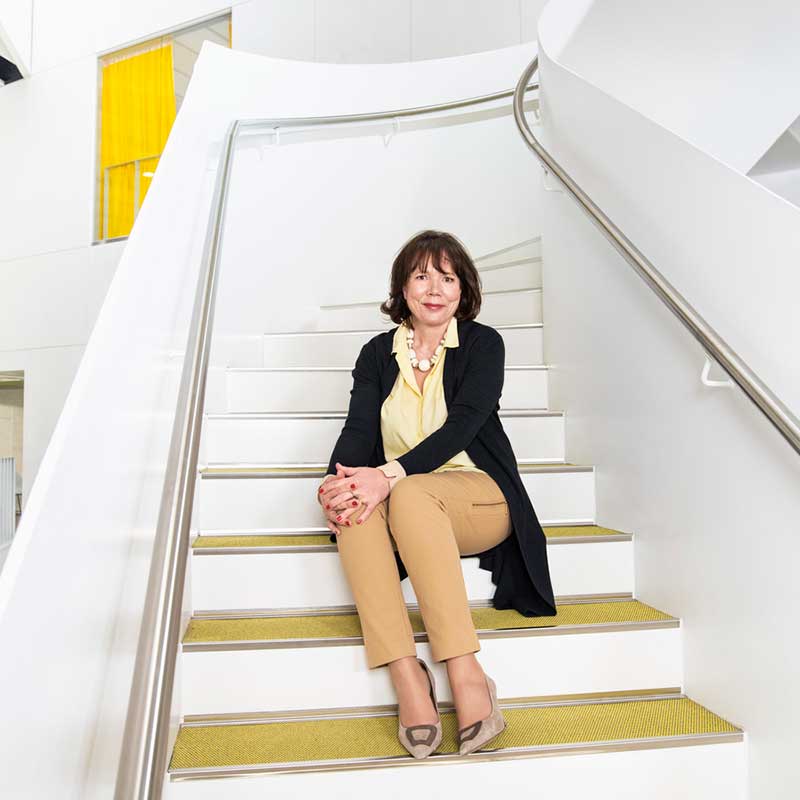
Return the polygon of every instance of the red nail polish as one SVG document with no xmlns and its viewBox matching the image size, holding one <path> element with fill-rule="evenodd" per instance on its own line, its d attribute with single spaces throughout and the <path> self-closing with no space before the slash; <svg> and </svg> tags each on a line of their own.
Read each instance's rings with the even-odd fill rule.
<svg viewBox="0 0 800 800">
<path fill-rule="evenodd" d="M 330 504 L 326 504 L 326 509 L 330 509 L 331 505 L 330 507 Z"/>
<path fill-rule="evenodd" d="M 347 523 L 346 523 L 348 527 L 351 526 L 351 521 L 349 520 L 348 519 Z"/>
<path fill-rule="evenodd" d="M 354 500 L 352 503 L 352 504 L 354 507 L 358 505 L 357 501 Z"/>
<path fill-rule="evenodd" d="M 337 521 L 340 521 L 342 519 L 341 515 L 338 515 L 337 517 Z"/>
<path fill-rule="evenodd" d="M 323 493 L 324 489 L 323 487 L 320 487 L 318 491 L 319 491 L 320 494 Z"/>
<path fill-rule="evenodd" d="M 352 483 L 354 484 L 351 484 L 350 487 L 351 489 L 355 489 L 356 488 L 356 484 Z"/>
<path fill-rule="evenodd" d="M 356 523 L 360 525 L 361 524 L 361 520 L 357 520 Z"/>
</svg>

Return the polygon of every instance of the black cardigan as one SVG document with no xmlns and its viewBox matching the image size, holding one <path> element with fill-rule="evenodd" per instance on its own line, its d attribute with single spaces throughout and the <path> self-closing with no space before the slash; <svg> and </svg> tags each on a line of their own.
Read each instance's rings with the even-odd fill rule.
<svg viewBox="0 0 800 800">
<path fill-rule="evenodd" d="M 505 350 L 503 337 L 493 328 L 473 320 L 457 320 L 459 347 L 448 349 L 444 364 L 443 385 L 448 414 L 445 423 L 416 446 L 397 459 L 408 475 L 433 471 L 464 449 L 476 466 L 489 474 L 501 489 L 509 508 L 513 531 L 503 542 L 479 554 L 479 567 L 489 571 L 496 588 L 492 601 L 495 609 L 515 609 L 524 616 L 552 616 L 557 614 L 549 572 L 545 537 L 519 473 L 515 456 L 498 414 L 504 378 Z M 347 419 L 331 455 L 327 473 L 336 474 L 336 461 L 348 466 L 378 466 L 386 463 L 380 428 L 380 411 L 397 378 L 399 366 L 391 351 L 395 327 L 370 339 L 362 348 L 352 371 L 353 382 Z M 399 555 L 395 550 L 401 581 L 408 574 Z"/>
</svg>

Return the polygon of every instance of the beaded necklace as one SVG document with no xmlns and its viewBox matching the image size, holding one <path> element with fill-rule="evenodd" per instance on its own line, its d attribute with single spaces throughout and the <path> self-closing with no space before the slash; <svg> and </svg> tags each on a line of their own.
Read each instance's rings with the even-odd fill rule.
<svg viewBox="0 0 800 800">
<path fill-rule="evenodd" d="M 445 336 L 443 336 L 430 359 L 426 359 L 418 360 L 415 352 L 413 348 L 414 332 L 412 329 L 408 329 L 406 336 L 407 340 L 408 355 L 413 368 L 417 368 L 423 372 L 429 371 L 438 361 L 444 348 Z"/>
</svg>

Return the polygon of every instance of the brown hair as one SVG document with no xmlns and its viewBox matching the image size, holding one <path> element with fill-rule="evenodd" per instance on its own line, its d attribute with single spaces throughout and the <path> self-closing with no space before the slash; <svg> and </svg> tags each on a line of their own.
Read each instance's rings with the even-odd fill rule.
<svg viewBox="0 0 800 800">
<path fill-rule="evenodd" d="M 443 255 L 448 258 L 460 282 L 461 296 L 455 317 L 460 320 L 472 320 L 478 315 L 481 305 L 481 280 L 473 261 L 463 244 L 454 236 L 448 233 L 434 230 L 426 230 L 417 234 L 405 243 L 396 257 L 391 270 L 389 298 L 380 305 L 380 311 L 398 324 L 410 318 L 411 313 L 403 295 L 403 289 L 410 276 L 418 266 L 424 272 L 427 256 L 431 256 L 433 266 L 440 272 L 444 272 L 441 265 Z"/>
</svg>

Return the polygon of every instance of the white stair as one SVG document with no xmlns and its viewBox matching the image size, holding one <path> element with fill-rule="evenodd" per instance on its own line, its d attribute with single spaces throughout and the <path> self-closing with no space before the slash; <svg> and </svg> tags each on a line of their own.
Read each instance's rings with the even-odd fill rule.
<svg viewBox="0 0 800 800">
<path fill-rule="evenodd" d="M 310 413 L 294 412 L 222 413 L 207 415 L 204 426 L 204 433 L 207 461 L 214 463 L 259 463 L 267 453 L 272 462 L 327 462 L 346 418 L 346 411 Z M 551 463 L 564 461 L 564 415 L 560 412 L 545 411 L 537 409 L 524 409 L 515 411 L 500 411 L 502 424 L 520 461 Z"/>
<path fill-rule="evenodd" d="M 301 528 L 310 524 L 320 524 L 321 510 L 315 496 L 316 490 L 325 473 L 328 464 L 318 464 L 316 472 L 298 477 L 265 472 L 252 474 L 247 471 L 259 469 L 257 465 L 241 465 L 241 472 L 225 466 L 230 472 L 214 471 L 215 465 L 211 464 L 202 474 L 199 493 L 199 526 L 202 531 L 228 530 Z M 593 520 L 595 515 L 594 494 L 594 472 L 592 466 L 536 465 L 529 468 L 538 471 L 522 472 L 522 480 L 541 522 L 567 524 Z"/>
<path fill-rule="evenodd" d="M 354 601 L 340 564 L 335 543 L 316 550 L 307 547 L 263 548 L 242 547 L 237 553 L 232 547 L 194 549 L 192 560 L 192 590 L 194 611 L 296 608 L 352 605 Z M 553 585 L 558 587 L 559 596 L 633 594 L 633 542 L 630 536 L 615 541 L 579 541 L 552 539 L 548 540 L 548 558 Z M 466 557 L 461 560 L 469 601 L 488 602 L 494 591 L 489 571 L 479 569 L 477 557 Z M 417 603 L 411 581 L 405 579 L 401 584 L 407 603 Z M 329 535 L 328 528 L 320 528 L 319 533 Z"/>
<path fill-rule="evenodd" d="M 360 706 L 396 703 L 387 669 L 367 670 L 363 644 L 318 646 L 300 641 L 289 641 L 284 644 L 260 647 L 249 642 L 246 650 L 229 643 L 205 650 L 184 644 L 182 684 L 183 714 L 262 712 L 266 710 L 311 709 L 335 706 Z M 545 628 L 531 635 L 502 635 L 482 639 L 479 658 L 488 675 L 492 676 L 505 697 L 551 695 L 671 687 L 681 685 L 681 649 L 680 630 L 676 623 L 673 627 L 550 634 Z M 427 642 L 418 642 L 418 653 L 433 670 L 437 681 L 437 699 L 451 700 L 444 664 L 433 662 Z M 229 680 L 218 679 L 222 676 L 237 676 Z"/>
<path fill-rule="evenodd" d="M 273 333 L 254 338 L 262 343 L 262 359 L 255 362 L 244 354 L 233 360 L 230 366 L 299 367 L 336 366 L 351 369 L 363 344 L 375 335 L 387 329 L 379 328 L 339 331 L 334 330 Z M 506 364 L 543 364 L 543 323 L 527 323 L 516 325 L 499 325 L 495 327 L 503 338 L 505 346 Z M 253 341 L 247 341 L 248 348 L 252 350 Z M 240 347 L 243 353 L 246 347 Z"/>
<path fill-rule="evenodd" d="M 230 412 L 283 411 L 290 409 L 296 412 L 341 409 L 343 398 L 349 398 L 352 381 L 352 367 L 288 367 L 266 368 L 229 368 L 226 373 L 227 405 Z M 536 408 L 544 410 L 547 406 L 547 368 L 542 365 L 506 366 L 500 407 L 504 409 Z M 310 384 L 315 389 L 309 393 Z"/>
</svg>

